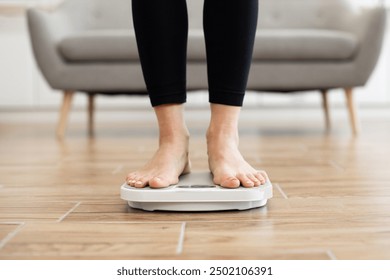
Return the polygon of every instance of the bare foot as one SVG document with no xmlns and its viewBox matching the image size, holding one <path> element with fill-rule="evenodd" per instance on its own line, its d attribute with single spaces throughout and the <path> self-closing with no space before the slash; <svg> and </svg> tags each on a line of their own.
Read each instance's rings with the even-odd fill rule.
<svg viewBox="0 0 390 280">
<path fill-rule="evenodd" d="M 232 188 L 236 188 L 241 185 L 245 187 L 252 187 L 261 185 L 265 183 L 267 179 L 267 174 L 262 171 L 258 171 L 245 161 L 238 148 L 238 132 L 216 132 L 209 129 L 207 133 L 207 141 L 210 171 L 212 172 L 214 183 L 223 187 Z"/>
<path fill-rule="evenodd" d="M 178 183 L 180 174 L 190 173 L 190 164 L 188 156 L 189 142 L 189 133 L 184 121 L 183 114 L 183 104 L 167 104 L 154 107 L 158 122 L 159 128 L 159 148 L 150 161 L 142 168 L 127 175 L 126 182 L 131 186 L 141 188 L 148 185 L 154 188 L 159 188 L 166 187 L 170 185 Z"/>
<path fill-rule="evenodd" d="M 142 188 L 148 185 L 154 188 L 159 188 L 166 187 L 170 185 L 178 183 L 178 179 L 181 174 L 190 173 L 190 164 L 188 156 L 188 138 L 181 141 L 168 141 L 164 143 L 161 143 L 159 148 L 150 161 L 140 169 L 127 175 L 126 181 L 128 185 L 139 188 Z"/>
</svg>

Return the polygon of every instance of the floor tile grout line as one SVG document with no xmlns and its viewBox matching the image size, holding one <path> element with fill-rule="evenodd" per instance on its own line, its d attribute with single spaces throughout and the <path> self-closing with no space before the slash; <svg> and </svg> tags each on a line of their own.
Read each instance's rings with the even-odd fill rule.
<svg viewBox="0 0 390 280">
<path fill-rule="evenodd" d="M 78 202 L 68 211 L 56 221 L 59 222 L 57 223 L 61 222 L 72 212 L 81 204 L 81 201 Z"/>
<path fill-rule="evenodd" d="M 6 237 L 1 240 L 0 241 L 0 250 L 13 238 L 21 231 L 26 224 L 26 223 L 22 222 L 24 223 L 19 223 L 19 226 L 7 235 Z"/>
<path fill-rule="evenodd" d="M 337 258 L 331 249 L 327 249 L 329 250 L 326 250 L 326 254 L 328 255 L 331 260 L 337 260 Z"/>
<path fill-rule="evenodd" d="M 78 223 L 97 224 L 181 224 L 184 222 L 178 221 L 146 221 L 132 222 L 118 221 L 120 222 L 112 221 L 101 221 L 103 222 L 96 221 L 92 221 L 88 222 L 84 221 L 73 221 L 73 223 Z"/>
<path fill-rule="evenodd" d="M 277 251 L 279 250 L 291 253 L 324 253 L 324 251 L 327 255 L 327 250 L 325 248 L 319 247 L 310 247 L 308 248 L 299 248 L 285 249 L 279 248 L 275 250 Z"/>
<path fill-rule="evenodd" d="M 3 221 L 5 222 L 0 222 L 0 225 L 20 225 L 24 223 L 25 222 L 11 222 Z"/>
<path fill-rule="evenodd" d="M 345 171 L 345 168 L 343 167 L 339 164 L 333 160 L 329 160 L 328 162 L 331 166 L 340 171 Z"/>
<path fill-rule="evenodd" d="M 113 175 L 118 173 L 122 170 L 124 166 L 122 165 L 120 165 L 116 167 L 111 173 L 112 175 L 113 173 Z"/>
<path fill-rule="evenodd" d="M 282 189 L 280 185 L 276 183 L 275 183 L 272 185 L 276 187 L 274 188 L 278 188 L 277 189 L 281 194 L 283 197 L 283 198 L 288 199 L 288 197 Z"/>
<path fill-rule="evenodd" d="M 182 253 L 183 249 L 183 246 L 185 234 L 186 222 L 182 222 L 181 227 L 180 233 L 177 246 L 176 250 L 176 254 L 178 255 Z"/>
<path fill-rule="evenodd" d="M 55 203 L 72 204 L 79 202 L 79 201 L 72 200 L 66 201 L 68 200 L 48 200 L 42 199 L 40 200 L 39 199 L 32 201 L 35 203 Z M 87 201 L 87 203 L 90 203 L 99 202 L 101 201 Z M 113 203 L 104 203 L 107 204 L 114 204 L 117 202 L 115 201 L 111 202 Z"/>
</svg>

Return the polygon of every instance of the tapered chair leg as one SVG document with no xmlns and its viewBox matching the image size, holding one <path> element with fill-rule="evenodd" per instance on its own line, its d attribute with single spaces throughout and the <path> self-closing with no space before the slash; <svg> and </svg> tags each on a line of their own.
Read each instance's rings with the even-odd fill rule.
<svg viewBox="0 0 390 280">
<path fill-rule="evenodd" d="M 328 97 L 327 95 L 328 91 L 326 90 L 321 90 L 322 98 L 322 104 L 324 112 L 324 116 L 325 120 L 326 131 L 329 132 L 331 128 L 330 114 L 329 110 Z"/>
<path fill-rule="evenodd" d="M 359 134 L 360 130 L 360 123 L 358 119 L 356 105 L 353 98 L 353 89 L 351 88 L 347 88 L 343 89 L 345 90 L 346 101 L 348 109 L 350 121 L 351 128 L 354 135 L 356 136 Z"/>
<path fill-rule="evenodd" d="M 93 136 L 94 134 L 94 120 L 95 102 L 95 94 L 91 94 L 88 94 L 88 132 L 89 136 Z"/>
<path fill-rule="evenodd" d="M 74 93 L 74 91 L 64 91 L 63 102 L 60 110 L 60 114 L 59 121 L 57 126 L 56 133 L 58 139 L 63 139 L 65 132 L 68 120 L 68 116 L 70 111 L 72 101 Z"/>
</svg>

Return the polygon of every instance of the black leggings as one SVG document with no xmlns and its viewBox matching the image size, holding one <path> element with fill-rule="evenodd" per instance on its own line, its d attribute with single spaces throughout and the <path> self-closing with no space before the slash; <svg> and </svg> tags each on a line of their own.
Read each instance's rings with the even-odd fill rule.
<svg viewBox="0 0 390 280">
<path fill-rule="evenodd" d="M 186 102 L 186 69 L 188 26 L 187 0 L 132 0 L 133 20 L 139 55 L 146 86 L 149 94 L 152 106 L 173 103 L 180 104 Z M 257 24 L 258 10 L 258 0 L 204 0 L 203 15 L 203 23 L 207 61 L 207 72 L 209 91 L 209 103 L 237 106 L 242 106 L 249 73 Z"/>
</svg>

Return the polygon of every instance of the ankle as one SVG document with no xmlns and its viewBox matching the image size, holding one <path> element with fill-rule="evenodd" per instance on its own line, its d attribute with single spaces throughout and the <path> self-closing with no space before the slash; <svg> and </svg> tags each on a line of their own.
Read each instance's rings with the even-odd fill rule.
<svg viewBox="0 0 390 280">
<path fill-rule="evenodd" d="M 238 131 L 237 127 L 233 126 L 227 126 L 225 125 L 213 126 L 211 124 L 207 131 L 206 135 L 207 143 L 211 143 L 215 142 L 220 143 L 232 142 L 232 141 L 236 144 L 238 144 L 239 138 Z"/>
<path fill-rule="evenodd" d="M 160 130 L 159 142 L 160 146 L 163 145 L 173 145 L 177 146 L 177 145 L 181 146 L 183 145 L 186 147 L 188 147 L 190 135 L 188 131 L 188 129 L 184 128 L 183 129 L 171 130 Z"/>
</svg>

